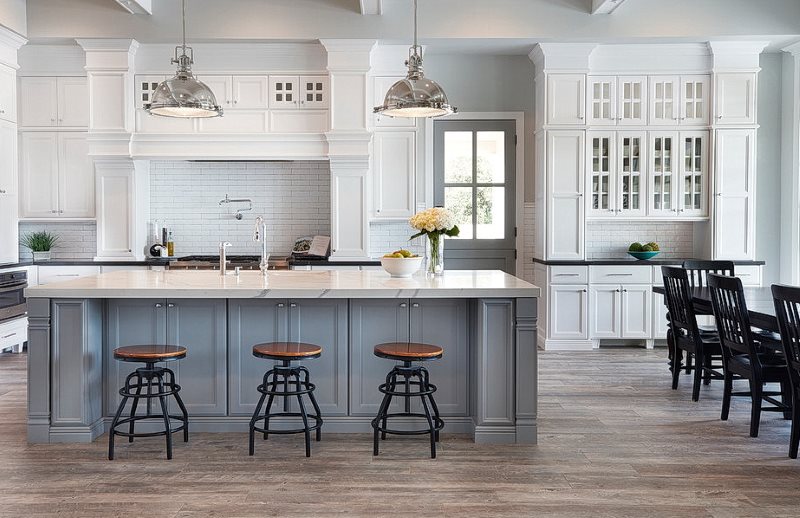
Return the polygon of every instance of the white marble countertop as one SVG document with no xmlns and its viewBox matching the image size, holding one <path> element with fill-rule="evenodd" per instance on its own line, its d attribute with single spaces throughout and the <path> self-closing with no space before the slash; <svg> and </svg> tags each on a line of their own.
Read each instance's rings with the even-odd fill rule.
<svg viewBox="0 0 800 518">
<path fill-rule="evenodd" d="M 411 278 L 392 278 L 384 271 L 270 271 L 265 279 L 260 272 L 248 271 L 223 277 L 214 271 L 137 271 L 112 272 L 29 288 L 24 292 L 27 298 L 59 298 L 443 298 L 540 297 L 540 288 L 518 278 L 499 271 L 458 270 L 446 271 L 443 276 L 433 278 L 418 274 Z"/>
</svg>

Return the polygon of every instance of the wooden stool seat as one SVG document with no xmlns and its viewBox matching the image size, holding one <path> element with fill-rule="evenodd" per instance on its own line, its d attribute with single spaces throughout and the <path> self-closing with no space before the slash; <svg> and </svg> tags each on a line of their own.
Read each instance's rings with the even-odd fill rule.
<svg viewBox="0 0 800 518">
<path fill-rule="evenodd" d="M 172 345 L 134 345 L 120 347 L 114 350 L 114 358 L 119 360 L 151 363 L 182 359 L 186 356 L 187 350 L 185 347 Z"/>
<path fill-rule="evenodd" d="M 405 361 L 432 359 L 440 358 L 443 354 L 443 350 L 440 346 L 418 343 L 397 342 L 395 343 L 385 343 L 376 345 L 374 349 L 374 354 L 380 357 Z"/>
<path fill-rule="evenodd" d="M 253 346 L 253 355 L 259 357 L 271 359 L 285 360 L 317 357 L 321 355 L 322 351 L 322 347 L 313 344 L 294 342 L 271 342 L 269 343 L 264 343 Z"/>
</svg>

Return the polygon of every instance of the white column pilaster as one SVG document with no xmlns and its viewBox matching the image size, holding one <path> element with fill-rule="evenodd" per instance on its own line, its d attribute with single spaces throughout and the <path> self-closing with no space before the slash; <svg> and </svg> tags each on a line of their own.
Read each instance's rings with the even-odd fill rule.
<svg viewBox="0 0 800 518">
<path fill-rule="evenodd" d="M 781 253 L 780 282 L 796 285 L 800 283 L 800 41 L 782 49 L 786 54 L 783 61 L 782 138 L 781 177 L 781 217 L 780 242 L 774 245 L 780 247 Z"/>
</svg>

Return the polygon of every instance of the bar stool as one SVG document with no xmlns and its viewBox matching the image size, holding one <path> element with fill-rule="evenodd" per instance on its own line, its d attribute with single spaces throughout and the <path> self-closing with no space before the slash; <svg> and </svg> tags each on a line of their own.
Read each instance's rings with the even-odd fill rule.
<svg viewBox="0 0 800 518">
<path fill-rule="evenodd" d="M 118 391 L 122 398 L 110 427 L 108 459 L 114 460 L 114 439 L 117 435 L 127 437 L 130 443 L 137 437 L 165 436 L 166 440 L 167 460 L 172 459 L 172 434 L 182 430 L 184 442 L 188 442 L 188 413 L 179 394 L 181 388 L 175 381 L 175 374 L 170 368 L 156 367 L 156 363 L 176 361 L 185 357 L 188 351 L 185 347 L 169 345 L 135 345 L 116 348 L 113 353 L 115 359 L 120 361 L 144 363 L 145 367 L 138 368 L 127 376 L 123 387 Z M 154 432 L 146 432 L 135 433 L 134 426 L 137 421 L 150 420 L 163 419 L 164 429 Z M 181 411 L 181 415 L 169 415 L 167 405 L 167 396 L 173 396 Z M 146 400 L 147 410 L 145 415 L 135 415 L 140 398 Z M 153 415 L 151 411 L 151 400 L 158 398 L 162 413 Z M 128 399 L 133 399 L 129 417 L 120 419 Z M 181 421 L 181 425 L 171 428 L 171 420 Z M 127 433 L 116 428 L 129 424 Z"/>
<path fill-rule="evenodd" d="M 381 440 L 386 440 L 386 433 L 400 435 L 419 435 L 430 434 L 431 458 L 436 458 L 436 444 L 439 440 L 439 431 L 445 426 L 433 397 L 437 387 L 429 382 L 429 374 L 426 368 L 420 365 L 412 365 L 412 362 L 430 361 L 441 358 L 444 350 L 439 346 L 417 343 L 385 343 L 374 346 L 374 355 L 403 363 L 394 367 L 386 377 L 386 383 L 379 385 L 379 391 L 384 394 L 377 416 L 372 422 L 374 433 L 374 456 L 379 455 L 379 432 Z M 409 417 L 425 418 L 428 424 L 427 428 L 412 430 L 401 430 L 388 428 L 387 419 Z M 390 413 L 389 408 L 393 397 L 404 397 L 404 412 Z M 420 397 L 424 414 L 411 412 L 410 403 L 412 397 Z M 398 390 L 398 382 L 404 390 Z M 432 415 L 427 402 L 432 406 Z M 419 381 L 411 381 L 414 377 Z"/>
<path fill-rule="evenodd" d="M 305 433 L 306 458 L 311 456 L 311 446 L 310 431 L 316 431 L 316 441 L 321 441 L 321 427 L 323 423 L 319 406 L 314 395 L 315 385 L 310 382 L 309 370 L 302 366 L 292 366 L 290 362 L 305 359 L 319 358 L 323 349 L 317 345 L 302 343 L 273 342 L 254 345 L 252 353 L 256 357 L 283 362 L 265 373 L 262 384 L 257 387 L 261 395 L 250 423 L 249 432 L 249 456 L 254 455 L 255 432 L 263 433 L 263 439 L 267 440 L 269 434 L 290 434 Z M 302 417 L 303 427 L 289 430 L 269 428 L 270 417 Z M 270 413 L 275 396 L 283 398 L 283 412 Z M 296 396 L 300 412 L 289 412 L 289 401 L 292 396 Z M 303 398 L 307 394 L 316 414 L 307 414 Z M 265 426 L 259 428 L 256 424 L 263 417 Z M 266 409 L 261 416 L 261 410 L 267 397 Z M 309 425 L 309 418 L 313 419 L 314 423 Z M 293 383 L 294 390 L 289 389 Z M 282 389 L 277 388 L 282 384 Z"/>
</svg>

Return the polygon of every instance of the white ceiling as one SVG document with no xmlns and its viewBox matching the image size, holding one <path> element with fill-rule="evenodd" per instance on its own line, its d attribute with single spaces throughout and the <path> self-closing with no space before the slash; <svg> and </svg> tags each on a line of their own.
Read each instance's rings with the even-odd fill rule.
<svg viewBox="0 0 800 518">
<path fill-rule="evenodd" d="M 772 50 L 800 38 L 800 0 L 627 0 L 610 15 L 591 15 L 593 0 L 419 0 L 421 39 L 433 53 L 526 54 L 535 43 L 543 41 L 587 41 L 603 43 L 682 41 L 695 42 L 717 39 L 754 39 L 772 42 Z M 188 36 L 190 41 L 310 41 L 325 38 L 360 38 L 407 44 L 411 35 L 411 0 L 216 0 L 188 0 Z M 27 36 L 34 42 L 66 41 L 78 37 L 132 37 L 144 43 L 173 43 L 180 36 L 180 0 L 152 0 L 152 14 L 131 14 L 115 0 L 27 0 Z M 362 9 L 375 9 L 380 4 L 382 15 L 361 15 Z"/>
</svg>

